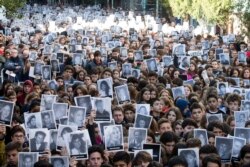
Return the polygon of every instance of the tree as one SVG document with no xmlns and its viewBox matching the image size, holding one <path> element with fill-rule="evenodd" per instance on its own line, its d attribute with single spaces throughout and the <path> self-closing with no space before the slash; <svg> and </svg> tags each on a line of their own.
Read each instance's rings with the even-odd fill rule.
<svg viewBox="0 0 250 167">
<path fill-rule="evenodd" d="M 26 2 L 26 0 L 0 0 L 0 6 L 4 6 L 6 9 L 6 13 L 7 17 L 13 17 L 16 13 L 17 9 L 18 9 L 24 6 Z"/>
<path fill-rule="evenodd" d="M 225 25 L 225 24 L 228 20 L 229 14 L 231 10 L 232 6 L 232 0 L 164 0 L 165 2 L 164 3 L 169 5 L 172 9 L 174 16 L 184 17 L 185 15 L 189 15 L 193 17 L 193 18 L 206 23 L 207 24 L 214 24 Z"/>
</svg>

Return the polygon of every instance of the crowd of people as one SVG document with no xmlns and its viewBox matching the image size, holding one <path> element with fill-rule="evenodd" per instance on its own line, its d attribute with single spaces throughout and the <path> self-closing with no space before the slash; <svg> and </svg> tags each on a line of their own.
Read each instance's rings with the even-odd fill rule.
<svg viewBox="0 0 250 167">
<path fill-rule="evenodd" d="M 27 167 L 31 166 L 40 167 L 80 167 L 84 166 L 91 167 L 111 166 L 118 167 L 142 166 L 193 167 L 250 166 L 250 121 L 249 117 L 250 101 L 249 95 L 250 89 L 250 41 L 243 41 L 241 34 L 210 35 L 206 33 L 194 34 L 192 27 L 184 27 L 167 22 L 165 18 L 155 18 L 149 15 L 142 16 L 130 11 L 102 9 L 98 6 L 87 7 L 79 6 L 43 6 L 34 4 L 26 6 L 18 12 L 24 17 L 11 20 L 2 20 L 0 28 L 0 58 L 1 78 L 0 101 L 0 166 L 13 167 Z"/>
</svg>

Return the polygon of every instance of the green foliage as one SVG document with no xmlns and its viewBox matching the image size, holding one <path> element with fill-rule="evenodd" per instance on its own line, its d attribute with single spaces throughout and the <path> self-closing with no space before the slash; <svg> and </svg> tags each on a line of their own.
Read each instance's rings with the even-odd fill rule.
<svg viewBox="0 0 250 167">
<path fill-rule="evenodd" d="M 228 19 L 229 14 L 232 8 L 232 0 L 164 0 L 165 1 L 164 3 L 170 6 L 172 9 L 174 16 L 178 16 L 183 17 L 186 15 L 189 15 L 198 20 L 202 20 L 206 22 L 208 24 L 212 24 L 216 23 L 224 26 Z"/>
<path fill-rule="evenodd" d="M 26 0 L 0 0 L 0 6 L 4 6 L 6 9 L 6 13 L 7 17 L 13 17 L 16 13 L 17 9 L 18 9 L 24 6 L 26 2 Z"/>
</svg>

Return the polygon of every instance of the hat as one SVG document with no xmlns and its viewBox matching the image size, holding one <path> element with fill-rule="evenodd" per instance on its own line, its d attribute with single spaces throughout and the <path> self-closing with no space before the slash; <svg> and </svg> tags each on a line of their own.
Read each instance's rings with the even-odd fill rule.
<svg viewBox="0 0 250 167">
<path fill-rule="evenodd" d="M 187 107 L 188 107 L 189 103 L 187 100 L 183 99 L 179 99 L 177 100 L 176 101 L 176 105 L 180 110 L 182 112 L 182 114 Z"/>
<path fill-rule="evenodd" d="M 32 87 L 33 87 L 33 84 L 31 80 L 26 80 L 24 83 L 24 85 L 28 85 Z"/>
</svg>

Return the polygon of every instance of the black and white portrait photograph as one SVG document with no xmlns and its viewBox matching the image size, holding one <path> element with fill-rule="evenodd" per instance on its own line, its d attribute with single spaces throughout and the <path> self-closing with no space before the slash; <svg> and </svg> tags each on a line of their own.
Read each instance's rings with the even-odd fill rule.
<svg viewBox="0 0 250 167">
<path fill-rule="evenodd" d="M 89 38 L 88 37 L 84 37 L 82 40 L 82 44 L 85 46 L 87 46 L 89 42 Z"/>
<path fill-rule="evenodd" d="M 140 75 L 141 74 L 140 69 L 138 69 L 132 68 L 132 76 L 138 79 L 139 79 Z"/>
<path fill-rule="evenodd" d="M 31 61 L 35 61 L 36 60 L 38 56 L 37 57 L 37 52 L 33 51 L 32 50 L 29 54 L 29 60 Z"/>
<path fill-rule="evenodd" d="M 242 94 L 242 89 L 237 87 L 229 87 L 231 93 L 234 93 L 240 95 Z"/>
<path fill-rule="evenodd" d="M 146 143 L 147 133 L 147 129 L 141 128 L 134 128 L 130 127 L 129 130 L 128 140 L 129 146 L 129 152 L 134 152 L 134 150 L 142 150 L 144 142 L 145 143 Z"/>
<path fill-rule="evenodd" d="M 47 55 L 52 53 L 52 46 L 50 45 L 45 45 L 43 50 L 43 54 Z"/>
<path fill-rule="evenodd" d="M 64 54 L 62 53 L 57 53 L 56 59 L 60 62 L 58 63 L 63 63 L 64 61 Z"/>
<path fill-rule="evenodd" d="M 143 61 L 143 52 L 140 50 L 138 50 L 134 52 L 134 60 L 137 61 Z"/>
<path fill-rule="evenodd" d="M 50 136 L 49 136 L 50 134 L 48 129 L 44 128 L 39 128 L 41 129 L 30 129 L 29 131 L 29 135 L 30 151 L 33 152 L 37 152 L 42 153 L 47 149 L 49 149 L 49 142 L 50 142 L 49 140 Z"/>
<path fill-rule="evenodd" d="M 186 48 L 185 44 L 177 44 L 173 46 L 173 54 L 177 55 L 178 56 L 184 56 L 186 52 Z"/>
<path fill-rule="evenodd" d="M 25 126 L 27 129 L 31 129 L 42 128 L 42 125 L 41 112 L 36 112 L 38 113 L 24 113 L 24 116 Z"/>
<path fill-rule="evenodd" d="M 203 146 L 209 144 L 208 142 L 208 138 L 206 129 L 194 129 L 194 138 L 198 138 L 201 142 L 201 146 Z"/>
<path fill-rule="evenodd" d="M 86 116 L 90 115 L 90 113 L 92 109 L 91 96 L 89 95 L 85 95 L 87 96 L 82 96 L 74 97 L 74 101 L 77 106 L 84 107 L 86 108 Z"/>
<path fill-rule="evenodd" d="M 250 111 L 250 100 L 242 100 L 241 103 L 241 111 Z"/>
<path fill-rule="evenodd" d="M 69 52 L 72 53 L 76 53 L 76 45 L 73 45 L 69 44 Z"/>
<path fill-rule="evenodd" d="M 246 56 L 245 52 L 238 52 L 238 59 L 239 63 L 245 63 L 246 61 Z"/>
<path fill-rule="evenodd" d="M 77 160 L 84 159 L 86 159 L 88 157 L 87 154 L 88 149 L 87 148 L 87 143 L 83 132 L 72 132 L 67 135 L 66 146 L 69 153 L 71 157 L 76 157 Z"/>
<path fill-rule="evenodd" d="M 156 57 L 157 55 L 157 50 L 155 49 L 149 49 L 148 52 L 149 56 L 152 57 Z"/>
<path fill-rule="evenodd" d="M 56 150 L 57 142 L 57 138 L 58 130 L 56 129 L 51 129 L 50 131 L 49 129 L 50 137 L 50 143 L 49 141 L 50 147 L 49 145 L 50 150 Z"/>
<path fill-rule="evenodd" d="M 228 87 L 228 82 L 219 82 L 218 84 L 217 82 L 217 87 L 218 95 L 220 96 L 224 96 L 226 94 Z"/>
<path fill-rule="evenodd" d="M 38 153 L 34 152 L 19 152 L 18 155 L 18 167 L 33 167 L 34 165 L 38 160 L 38 155 L 39 157 Z"/>
<path fill-rule="evenodd" d="M 232 158 L 238 161 L 240 160 L 240 151 L 243 146 L 246 145 L 246 139 L 235 137 L 233 139 L 232 157 Z"/>
<path fill-rule="evenodd" d="M 250 102 L 250 89 L 245 89 L 245 100 L 249 100 Z"/>
<path fill-rule="evenodd" d="M 99 51 L 101 52 L 101 55 L 107 55 L 107 49 L 104 45 L 104 47 L 100 47 Z"/>
<path fill-rule="evenodd" d="M 87 144 L 87 148 L 90 148 L 88 147 L 92 146 L 92 144 L 89 133 L 88 129 L 83 129 L 85 130 L 81 130 L 81 131 L 84 135 L 85 140 Z"/>
<path fill-rule="evenodd" d="M 72 45 L 76 45 L 77 43 L 77 42 L 76 38 L 71 38 L 70 41 L 71 46 Z"/>
<path fill-rule="evenodd" d="M 61 49 L 60 44 L 56 43 L 53 45 L 53 51 L 54 53 L 58 53 L 60 50 Z"/>
<path fill-rule="evenodd" d="M 173 64 L 173 61 L 171 56 L 163 56 L 162 59 L 164 66 L 165 67 L 167 67 Z"/>
<path fill-rule="evenodd" d="M 94 110 L 95 108 L 96 114 L 95 121 L 110 121 L 111 119 L 111 103 L 112 103 L 110 98 L 92 98 L 93 104 Z"/>
<path fill-rule="evenodd" d="M 69 157 L 67 156 L 52 156 L 49 158 L 49 162 L 55 167 L 66 167 L 70 166 L 69 163 Z"/>
<path fill-rule="evenodd" d="M 111 78 L 108 78 L 104 79 L 99 79 L 97 82 L 98 91 L 101 98 L 102 97 L 108 97 L 112 98 L 113 96 L 113 87 L 112 80 Z"/>
<path fill-rule="evenodd" d="M 102 41 L 102 43 L 107 43 L 109 40 L 108 35 L 102 35 L 101 39 Z"/>
<path fill-rule="evenodd" d="M 220 60 L 220 56 L 219 55 L 223 53 L 223 49 L 221 48 L 216 48 L 215 51 L 216 56 L 216 60 Z"/>
<path fill-rule="evenodd" d="M 60 71 L 59 61 L 54 59 L 55 60 L 52 60 L 50 61 L 51 65 L 51 70 L 52 72 L 56 72 L 59 73 Z"/>
<path fill-rule="evenodd" d="M 53 110 L 49 110 L 41 112 L 42 124 L 42 128 L 52 129 L 56 129 L 56 123 Z"/>
<path fill-rule="evenodd" d="M 128 56 L 128 51 L 126 47 L 121 47 L 120 50 L 120 54 L 122 58 L 127 58 Z"/>
<path fill-rule="evenodd" d="M 149 117 L 150 113 L 150 104 L 136 104 L 136 113 L 139 114 L 144 115 L 148 115 Z"/>
<path fill-rule="evenodd" d="M 210 123 L 216 121 L 224 122 L 223 121 L 223 117 L 221 113 L 219 114 L 208 114 L 207 112 L 206 116 L 207 122 Z"/>
<path fill-rule="evenodd" d="M 57 150 L 61 150 L 63 146 L 64 147 L 66 146 L 67 134 L 71 133 L 75 131 L 77 131 L 78 127 L 76 126 L 67 125 L 63 125 L 59 124 L 58 128 L 57 141 Z"/>
<path fill-rule="evenodd" d="M 82 63 L 83 55 L 79 53 L 74 53 L 73 56 L 73 64 L 76 65 L 80 65 L 81 67 Z"/>
<path fill-rule="evenodd" d="M 86 115 L 86 108 L 84 107 L 74 106 L 70 106 L 69 110 L 69 114 L 68 125 L 74 125 L 78 127 L 79 128 L 83 127 L 84 123 L 85 123 Z"/>
<path fill-rule="evenodd" d="M 216 136 L 215 139 L 215 146 L 217 149 L 219 155 L 220 155 L 222 162 L 227 163 L 225 162 L 230 162 L 231 157 L 232 153 L 233 143 L 233 138 L 220 137 Z"/>
<path fill-rule="evenodd" d="M 178 155 L 186 159 L 187 163 L 188 163 L 188 167 L 199 167 L 199 149 L 197 148 L 187 148 L 183 149 L 178 149 Z"/>
<path fill-rule="evenodd" d="M 143 146 L 143 150 L 152 150 L 153 152 L 153 161 L 160 162 L 161 158 L 161 144 L 148 144 L 144 143 Z"/>
<path fill-rule="evenodd" d="M 220 53 L 219 55 L 220 59 L 220 63 L 223 65 L 230 65 L 230 59 L 229 54 L 225 53 Z"/>
<path fill-rule="evenodd" d="M 188 67 L 189 69 L 190 65 L 190 57 L 184 56 L 180 56 L 178 57 L 179 63 L 179 68 L 184 69 L 182 70 L 187 70 Z"/>
<path fill-rule="evenodd" d="M 42 78 L 45 80 L 51 80 L 51 66 L 49 65 L 43 65 L 42 68 Z"/>
<path fill-rule="evenodd" d="M 146 62 L 148 71 L 152 71 L 157 72 L 158 71 L 156 59 L 155 60 L 154 58 L 145 60 Z"/>
<path fill-rule="evenodd" d="M 117 86 L 114 88 L 115 92 L 118 102 L 120 105 L 126 103 L 126 102 L 130 102 L 130 94 L 128 90 L 128 86 L 126 85 L 120 85 L 122 86 Z"/>
<path fill-rule="evenodd" d="M 122 125 L 112 125 L 110 126 L 105 126 L 104 129 L 105 146 L 105 149 L 108 151 L 122 150 L 124 149 L 123 146 L 123 130 Z"/>
<path fill-rule="evenodd" d="M 59 119 L 59 124 L 64 125 L 68 125 L 68 116 L 65 116 Z"/>
<path fill-rule="evenodd" d="M 245 124 L 248 119 L 248 111 L 234 111 L 235 125 L 235 127 L 245 127 Z"/>
<path fill-rule="evenodd" d="M 42 74 L 42 66 L 44 66 L 44 64 L 43 63 L 35 62 L 34 67 L 34 75 L 38 75 L 41 76 Z"/>
<path fill-rule="evenodd" d="M 111 70 L 115 70 L 113 69 L 117 68 L 117 61 L 111 61 L 113 62 L 108 62 L 108 66 Z"/>
<path fill-rule="evenodd" d="M 48 83 L 48 87 L 51 89 L 56 90 L 58 89 L 58 86 L 56 80 L 50 80 Z"/>
<path fill-rule="evenodd" d="M 40 111 L 52 110 L 53 103 L 56 102 L 57 95 L 50 95 L 42 94 L 41 102 Z"/>
<path fill-rule="evenodd" d="M 174 99 L 175 99 L 179 97 L 185 97 L 185 91 L 184 86 L 178 86 L 180 87 L 176 87 L 172 88 L 172 91 Z"/>
<path fill-rule="evenodd" d="M 137 113 L 135 116 L 135 122 L 134 127 L 137 128 L 143 128 L 148 129 L 150 127 L 152 119 L 152 116 L 145 115 L 139 114 Z"/>
<path fill-rule="evenodd" d="M 124 63 L 126 64 L 122 64 L 122 76 L 126 78 L 130 76 L 131 76 L 132 72 L 132 65 L 129 63 Z"/>
<path fill-rule="evenodd" d="M 96 122 L 98 123 L 98 127 L 100 131 L 101 136 L 103 139 L 104 133 L 104 127 L 106 126 L 115 125 L 115 124 L 114 120 L 112 120 L 108 122 Z"/>
<path fill-rule="evenodd" d="M 57 121 L 61 118 L 64 118 L 62 117 L 67 116 L 68 104 L 69 103 L 53 103 L 52 105 L 52 109 L 54 112 L 56 122 Z"/>
<path fill-rule="evenodd" d="M 9 101 L 1 100 L 0 101 L 0 124 L 7 125 L 5 126 L 10 126 L 12 121 L 12 118 L 14 110 L 14 103 Z"/>
<path fill-rule="evenodd" d="M 241 138 L 246 139 L 246 143 L 249 144 L 250 142 L 250 128 L 246 128 L 236 127 L 234 129 L 234 136 L 237 137 Z"/>
</svg>

